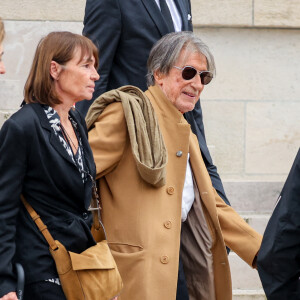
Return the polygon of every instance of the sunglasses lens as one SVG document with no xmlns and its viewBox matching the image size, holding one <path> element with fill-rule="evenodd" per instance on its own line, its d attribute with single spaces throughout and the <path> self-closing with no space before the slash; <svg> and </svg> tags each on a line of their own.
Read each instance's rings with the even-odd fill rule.
<svg viewBox="0 0 300 300">
<path fill-rule="evenodd" d="M 189 67 L 185 67 L 182 71 L 182 78 L 185 80 L 190 80 L 195 77 L 196 74 L 198 73 L 196 69 L 188 66 Z M 201 82 L 204 86 L 205 85 L 209 84 L 213 78 L 213 74 L 211 72 L 207 71 L 204 71 L 200 73 Z"/>
<path fill-rule="evenodd" d="M 182 78 L 185 80 L 191 80 L 197 73 L 196 69 L 195 69 L 191 67 L 185 67 L 182 71 Z"/>
<path fill-rule="evenodd" d="M 213 78 L 213 74 L 209 72 L 203 72 L 200 74 L 201 82 L 204 86 L 205 85 L 209 84 Z"/>
</svg>

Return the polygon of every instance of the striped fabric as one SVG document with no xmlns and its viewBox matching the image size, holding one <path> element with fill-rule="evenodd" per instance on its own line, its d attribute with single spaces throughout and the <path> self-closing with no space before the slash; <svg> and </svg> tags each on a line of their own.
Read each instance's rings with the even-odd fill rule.
<svg viewBox="0 0 300 300">
<path fill-rule="evenodd" d="M 174 1 L 175 0 L 166 0 L 166 2 L 169 8 L 172 18 L 174 25 L 175 31 L 178 32 L 182 30 L 182 22 L 180 14 Z M 160 8 L 159 1 L 160 0 L 155 0 L 159 8 Z"/>
</svg>

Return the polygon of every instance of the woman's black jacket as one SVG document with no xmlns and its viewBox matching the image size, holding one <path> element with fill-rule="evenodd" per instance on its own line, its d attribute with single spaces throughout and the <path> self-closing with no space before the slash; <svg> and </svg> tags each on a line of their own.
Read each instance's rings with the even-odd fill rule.
<svg viewBox="0 0 300 300">
<path fill-rule="evenodd" d="M 80 173 L 54 132 L 50 125 L 42 106 L 38 103 L 25 105 L 5 122 L 0 132 L 0 297 L 16 289 L 16 280 L 13 270 L 13 264 L 17 262 L 21 263 L 25 269 L 26 284 L 51 278 L 58 277 L 54 262 L 49 252 L 48 245 L 19 199 L 21 192 L 37 212 L 48 228 L 53 237 L 63 243 L 68 250 L 79 253 L 95 244 L 90 232 L 92 218 L 88 208 L 91 200 L 92 184 L 91 178 L 84 185 Z M 87 133 L 84 120 L 77 111 L 71 109 L 70 114 L 78 124 L 78 129 L 82 140 L 86 162 L 91 175 L 95 178 L 95 166 L 92 153 L 87 140 Z"/>
</svg>

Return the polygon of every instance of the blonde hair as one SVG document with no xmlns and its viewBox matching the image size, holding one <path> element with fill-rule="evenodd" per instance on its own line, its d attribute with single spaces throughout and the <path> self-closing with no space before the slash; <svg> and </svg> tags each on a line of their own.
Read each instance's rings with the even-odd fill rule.
<svg viewBox="0 0 300 300">
<path fill-rule="evenodd" d="M 81 49 L 81 61 L 86 54 L 88 58 L 95 57 L 95 68 L 97 69 L 99 60 L 98 59 L 98 50 L 91 40 L 84 36 L 68 32 L 51 32 L 46 37 L 42 38 L 37 47 L 29 75 L 24 88 L 24 96 L 26 104 L 36 102 L 51 106 L 62 103 L 55 91 L 53 79 L 50 74 L 50 65 L 52 60 L 57 62 L 59 64 L 64 65 L 73 58 L 76 49 Z"/>
<path fill-rule="evenodd" d="M 5 36 L 4 24 L 0 16 L 0 45 L 3 41 Z"/>
</svg>

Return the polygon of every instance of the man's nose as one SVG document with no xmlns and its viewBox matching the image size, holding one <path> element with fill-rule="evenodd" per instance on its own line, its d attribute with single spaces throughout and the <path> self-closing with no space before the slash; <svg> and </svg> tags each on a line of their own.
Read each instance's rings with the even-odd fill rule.
<svg viewBox="0 0 300 300">
<path fill-rule="evenodd" d="M 196 73 L 196 75 L 192 80 L 191 84 L 194 88 L 198 90 L 202 90 L 204 86 L 202 83 L 201 78 L 198 73 L 197 75 Z"/>
</svg>

